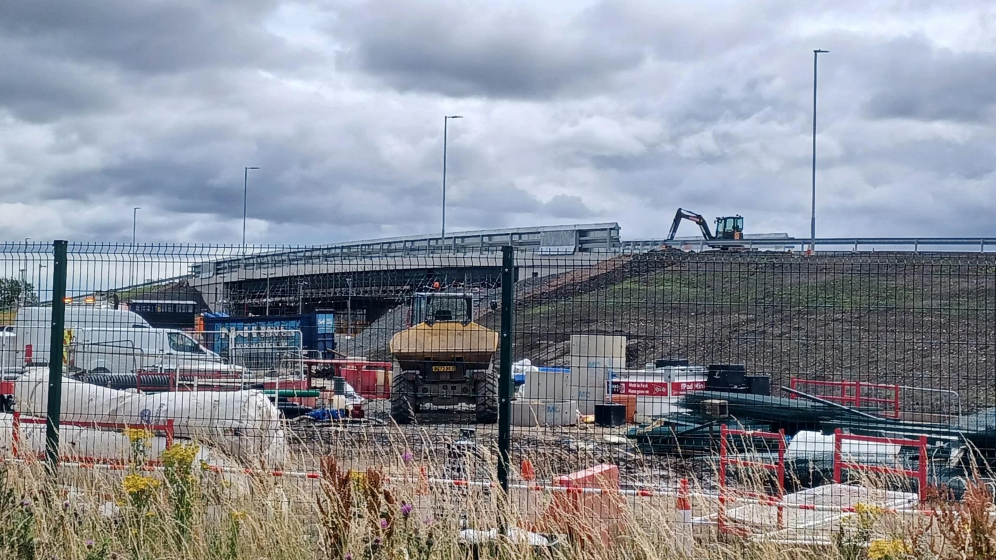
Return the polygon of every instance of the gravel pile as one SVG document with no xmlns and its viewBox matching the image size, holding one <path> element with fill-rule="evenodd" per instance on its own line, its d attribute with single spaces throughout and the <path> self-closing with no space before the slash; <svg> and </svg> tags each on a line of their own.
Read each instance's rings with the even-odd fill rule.
<svg viewBox="0 0 996 560">
<path fill-rule="evenodd" d="M 360 333 L 351 339 L 341 341 L 338 350 L 345 353 L 349 356 L 367 357 L 371 360 L 380 361 L 388 361 L 392 359 L 388 348 L 391 337 L 406 327 L 411 305 L 404 304 L 395 307 L 376 320 Z"/>
</svg>

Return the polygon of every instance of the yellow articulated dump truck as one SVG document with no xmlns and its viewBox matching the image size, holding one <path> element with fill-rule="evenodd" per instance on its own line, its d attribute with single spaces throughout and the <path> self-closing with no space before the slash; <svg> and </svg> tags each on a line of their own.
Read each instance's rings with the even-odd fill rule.
<svg viewBox="0 0 996 560">
<path fill-rule="evenodd" d="M 417 420 L 419 414 L 428 410 L 440 410 L 445 407 L 473 406 L 477 423 L 493 423 L 497 421 L 498 409 L 498 373 L 493 362 L 498 346 L 498 333 L 473 322 L 474 296 L 468 293 L 429 292 L 415 294 L 412 303 L 412 314 L 409 328 L 394 335 L 390 342 L 390 350 L 400 366 L 392 379 L 391 394 L 391 417 L 399 424 L 406 424 Z"/>
</svg>

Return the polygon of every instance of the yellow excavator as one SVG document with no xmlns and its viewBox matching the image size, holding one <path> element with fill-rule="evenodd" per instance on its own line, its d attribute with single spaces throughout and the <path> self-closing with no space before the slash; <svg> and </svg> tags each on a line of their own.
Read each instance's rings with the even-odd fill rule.
<svg viewBox="0 0 996 560">
<path fill-rule="evenodd" d="M 434 410 L 462 405 L 474 405 L 476 423 L 495 423 L 498 415 L 498 374 L 494 366 L 494 357 L 498 347 L 498 333 L 473 322 L 474 294 L 461 292 L 421 292 L 412 297 L 410 327 L 394 335 L 390 342 L 389 349 L 400 365 L 391 385 L 391 416 L 399 424 L 407 424 L 417 420 L 418 415 L 430 407 Z"/>
</svg>

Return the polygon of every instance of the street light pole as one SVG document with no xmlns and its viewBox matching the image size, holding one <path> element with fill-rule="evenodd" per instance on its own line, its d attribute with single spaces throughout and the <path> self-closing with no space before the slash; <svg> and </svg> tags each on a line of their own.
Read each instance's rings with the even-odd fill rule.
<svg viewBox="0 0 996 560">
<path fill-rule="evenodd" d="M 28 253 L 30 237 L 24 237 L 25 249 L 24 260 L 23 264 L 22 275 L 24 275 L 23 271 L 25 271 L 29 263 L 29 258 Z M 25 291 L 26 283 L 26 274 L 22 279 L 21 291 L 22 295 Z"/>
<path fill-rule="evenodd" d="M 303 314 L 303 286 L 308 284 L 307 282 L 299 281 L 299 306 L 298 313 L 299 315 Z"/>
<path fill-rule="evenodd" d="M 352 311 L 351 300 L 353 293 L 353 288 L 352 277 L 346 279 L 348 287 L 347 298 L 347 322 L 346 335 L 351 337 L 352 333 Z"/>
<path fill-rule="evenodd" d="M 242 243 L 242 248 L 243 256 L 245 255 L 246 241 L 247 204 L 247 188 L 248 170 L 257 170 L 261 168 L 253 166 L 244 168 L 244 197 L 243 220 Z"/>
<path fill-rule="evenodd" d="M 446 219 L 446 182 L 447 160 L 447 136 L 448 120 L 453 119 L 460 119 L 464 117 L 458 115 L 454 115 L 450 116 L 444 116 L 444 140 L 443 163 L 442 186 L 442 217 L 441 240 L 445 240 L 445 235 L 446 229 L 445 225 Z"/>
<path fill-rule="evenodd" d="M 137 237 L 137 211 L 142 207 L 133 207 L 133 234 L 132 243 L 133 247 L 136 243 Z"/>
<path fill-rule="evenodd" d="M 42 272 L 43 269 L 47 268 L 47 264 L 38 264 L 38 271 L 37 284 L 35 288 L 40 301 L 42 297 L 42 283 L 44 280 Z"/>
<path fill-rule="evenodd" d="M 815 251 L 816 229 L 816 144 L 817 122 L 817 71 L 818 55 L 822 53 L 828 53 L 828 51 L 818 49 L 814 51 L 814 80 L 813 95 L 814 99 L 813 106 L 813 131 L 812 140 L 813 144 L 812 155 L 812 196 L 811 219 L 811 241 L 809 251 L 811 253 Z"/>
<path fill-rule="evenodd" d="M 137 211 L 142 207 L 133 207 L 133 233 L 131 251 L 132 255 L 130 276 L 129 280 L 131 285 L 134 285 L 135 281 L 135 255 L 137 236 Z"/>
<path fill-rule="evenodd" d="M 19 303 L 19 307 L 23 307 L 26 305 L 27 297 L 27 268 L 21 268 L 19 272 L 20 272 L 20 282 L 19 297 L 20 301 Z"/>
</svg>

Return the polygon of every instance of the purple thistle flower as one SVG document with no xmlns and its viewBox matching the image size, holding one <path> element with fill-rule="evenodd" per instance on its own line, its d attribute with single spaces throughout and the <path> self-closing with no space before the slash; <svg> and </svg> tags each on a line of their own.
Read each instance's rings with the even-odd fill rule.
<svg viewBox="0 0 996 560">
<path fill-rule="evenodd" d="M 30 499 L 24 499 L 23 501 L 22 499 L 21 506 L 23 507 L 27 507 L 31 506 L 32 503 Z"/>
<path fill-rule="evenodd" d="M 409 451 L 405 451 L 402 456 L 402 459 L 405 464 L 408 464 L 412 462 L 414 458 L 413 454 Z"/>
<path fill-rule="evenodd" d="M 344 558 L 344 560 L 353 560 L 353 556 L 352 553 L 347 553 Z"/>
<path fill-rule="evenodd" d="M 389 523 L 387 519 L 382 518 L 380 521 L 380 525 L 382 529 L 387 529 L 389 525 Z"/>
<path fill-rule="evenodd" d="M 400 508 L 401 513 L 406 517 L 411 514 L 414 508 L 413 504 L 403 502 Z"/>
<path fill-rule="evenodd" d="M 85 544 L 86 548 L 91 549 L 93 548 L 95 543 L 94 542 L 92 539 L 88 539 Z"/>
</svg>

